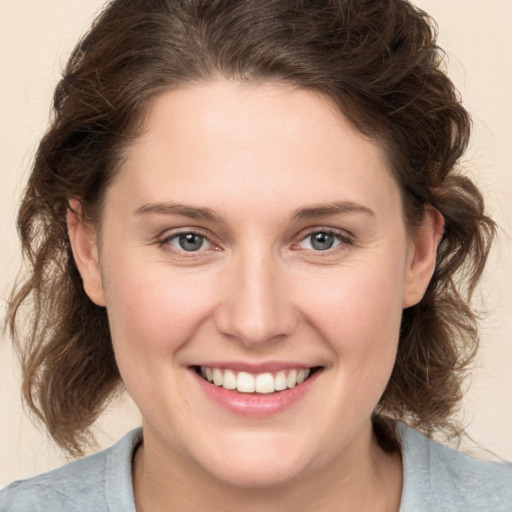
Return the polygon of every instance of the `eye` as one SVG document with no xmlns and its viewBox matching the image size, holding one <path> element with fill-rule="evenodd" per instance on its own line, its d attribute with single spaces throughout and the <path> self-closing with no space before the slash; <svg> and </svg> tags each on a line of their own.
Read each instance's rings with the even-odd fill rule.
<svg viewBox="0 0 512 512">
<path fill-rule="evenodd" d="M 162 241 L 162 244 L 168 243 L 176 250 L 189 252 L 196 252 L 210 248 L 210 242 L 204 236 L 194 232 L 181 232 L 168 237 Z"/>
<path fill-rule="evenodd" d="M 320 231 L 317 231 L 310 233 L 300 241 L 299 246 L 302 249 L 318 251 L 326 251 L 339 246 L 342 242 L 346 241 L 344 237 L 338 233 L 331 231 L 324 230 Z"/>
</svg>

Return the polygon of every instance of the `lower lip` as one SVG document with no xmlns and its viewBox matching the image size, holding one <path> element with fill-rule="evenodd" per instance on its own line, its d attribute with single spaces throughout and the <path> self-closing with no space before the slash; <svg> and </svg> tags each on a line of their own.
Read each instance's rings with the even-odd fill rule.
<svg viewBox="0 0 512 512">
<path fill-rule="evenodd" d="M 290 389 L 267 394 L 245 393 L 241 393 L 235 390 L 228 390 L 220 386 L 216 386 L 207 381 L 197 374 L 196 370 L 192 369 L 191 370 L 200 387 L 210 399 L 224 408 L 233 413 L 246 416 L 257 417 L 265 417 L 275 415 L 281 413 L 290 408 L 303 398 L 319 375 L 322 371 L 316 371 L 304 382 Z"/>
</svg>

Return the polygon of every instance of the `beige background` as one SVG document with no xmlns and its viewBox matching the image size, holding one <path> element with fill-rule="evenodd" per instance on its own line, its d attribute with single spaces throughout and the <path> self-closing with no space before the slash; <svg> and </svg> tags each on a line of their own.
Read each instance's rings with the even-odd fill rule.
<svg viewBox="0 0 512 512">
<path fill-rule="evenodd" d="M 511 242 L 512 228 L 512 100 L 512 0 L 417 0 L 416 4 L 432 14 L 440 25 L 440 43 L 448 52 L 450 73 L 462 92 L 466 105 L 474 116 L 475 131 L 466 160 L 467 167 L 484 189 L 490 209 L 500 226 L 499 242 L 495 248 L 481 292 L 488 315 L 482 323 L 482 350 L 462 412 L 474 441 L 512 461 L 512 246 Z M 99 0 L 0 0 L 0 219 L 0 299 L 3 312 L 8 289 L 20 265 L 18 244 L 14 226 L 16 208 L 37 142 L 47 123 L 51 96 L 61 68 L 74 43 L 87 27 L 104 2 Z M 65 459 L 41 431 L 34 428 L 21 406 L 19 396 L 19 372 L 6 337 L 0 342 L 0 487 L 15 479 L 28 476 L 61 464 Z M 128 399 L 124 399 L 109 410 L 97 427 L 101 446 L 107 445 L 140 421 L 138 413 Z M 465 449 L 475 448 L 470 442 Z"/>
</svg>

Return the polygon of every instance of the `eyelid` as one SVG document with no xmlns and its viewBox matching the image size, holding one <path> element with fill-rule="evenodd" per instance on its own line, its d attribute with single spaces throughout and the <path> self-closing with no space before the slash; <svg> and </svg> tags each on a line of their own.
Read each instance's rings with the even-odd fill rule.
<svg viewBox="0 0 512 512">
<path fill-rule="evenodd" d="M 168 246 L 170 251 L 189 258 L 197 257 L 202 254 L 211 250 L 222 251 L 221 245 L 212 240 L 214 238 L 209 230 L 200 227 L 184 226 L 185 227 L 174 228 L 163 230 L 155 237 L 154 243 L 162 247 Z M 312 252 L 321 255 L 331 254 L 339 249 L 343 249 L 346 245 L 350 245 L 354 244 L 354 237 L 351 233 L 344 229 L 322 226 L 315 226 L 303 229 L 295 238 L 296 241 L 292 243 L 292 249 Z M 334 247 L 323 251 L 311 249 L 302 249 L 297 246 L 315 233 L 324 233 L 331 234 L 341 242 Z M 169 241 L 183 234 L 194 234 L 203 237 L 208 244 L 208 248 L 195 251 L 191 251 L 181 250 L 172 246 Z"/>
<path fill-rule="evenodd" d="M 156 238 L 155 243 L 161 247 L 168 247 L 170 251 L 188 257 L 195 257 L 214 248 L 216 250 L 220 250 L 219 245 L 214 242 L 210 233 L 202 228 L 194 227 L 179 227 L 181 228 L 167 229 L 158 234 Z M 173 246 L 170 242 L 180 236 L 180 235 L 193 234 L 202 237 L 208 244 L 208 248 L 195 251 L 191 251 L 181 250 Z"/>
<path fill-rule="evenodd" d="M 354 238 L 352 234 L 345 230 L 337 228 L 321 226 L 316 226 L 314 227 L 310 227 L 303 231 L 297 236 L 297 241 L 292 244 L 292 248 L 297 247 L 302 242 L 314 234 L 319 233 L 331 234 L 338 240 L 341 242 L 334 247 L 324 250 L 325 251 L 310 249 L 302 249 L 298 248 L 298 250 L 310 251 L 319 254 L 331 254 L 340 248 L 354 243 Z"/>
</svg>

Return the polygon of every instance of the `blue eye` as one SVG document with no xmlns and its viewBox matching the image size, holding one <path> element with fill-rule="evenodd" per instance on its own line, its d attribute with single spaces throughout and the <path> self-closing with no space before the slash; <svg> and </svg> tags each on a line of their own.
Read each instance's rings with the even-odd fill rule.
<svg viewBox="0 0 512 512">
<path fill-rule="evenodd" d="M 301 242 L 302 248 L 310 250 L 319 251 L 325 251 L 334 248 L 342 243 L 342 237 L 338 234 L 333 232 L 327 231 L 319 231 L 308 234 Z"/>
<path fill-rule="evenodd" d="M 194 252 L 203 249 L 207 242 L 205 237 L 193 232 L 188 232 L 184 233 L 180 233 L 175 235 L 170 238 L 170 243 L 175 247 L 179 249 L 183 250 L 187 252 Z"/>
</svg>

